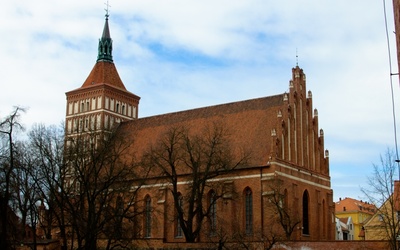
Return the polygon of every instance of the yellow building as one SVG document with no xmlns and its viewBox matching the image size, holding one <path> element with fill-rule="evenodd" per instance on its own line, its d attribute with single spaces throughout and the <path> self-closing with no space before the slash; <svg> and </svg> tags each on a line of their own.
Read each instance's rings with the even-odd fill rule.
<svg viewBox="0 0 400 250">
<path fill-rule="evenodd" d="M 375 205 L 369 203 L 364 201 L 346 197 L 344 200 L 340 198 L 338 202 L 335 203 L 335 213 L 337 218 L 346 218 L 351 217 L 352 221 L 354 225 L 354 238 L 348 240 L 364 240 L 363 234 L 359 235 L 362 229 L 365 224 L 374 214 L 377 210 Z"/>
</svg>

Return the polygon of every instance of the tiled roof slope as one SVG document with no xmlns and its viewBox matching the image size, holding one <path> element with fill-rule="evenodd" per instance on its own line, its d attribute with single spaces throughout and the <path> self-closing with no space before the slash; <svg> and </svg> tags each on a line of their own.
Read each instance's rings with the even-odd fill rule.
<svg viewBox="0 0 400 250">
<path fill-rule="evenodd" d="M 223 125 L 228 131 L 233 148 L 233 150 L 246 150 L 251 152 L 250 165 L 257 166 L 265 165 L 268 160 L 271 147 L 271 129 L 278 124 L 277 113 L 283 104 L 283 94 L 273 96 L 248 100 L 201 108 L 178 112 L 143 118 L 122 123 L 118 131 L 130 133 L 129 138 L 133 138 L 136 152 L 140 156 L 146 149 L 138 145 L 144 145 L 149 146 L 159 138 L 170 128 L 176 126 L 182 126 L 188 128 L 192 131 L 198 131 L 213 123 L 218 123 Z"/>
<path fill-rule="evenodd" d="M 345 199 L 342 199 L 335 203 L 335 209 L 336 213 L 344 212 L 348 212 L 359 211 L 364 213 L 371 214 L 371 215 L 375 213 L 376 209 L 375 205 L 365 202 L 355 199 L 346 197 Z"/>
<path fill-rule="evenodd" d="M 105 61 L 98 61 L 94 66 L 92 70 L 87 78 L 81 87 L 82 88 L 92 86 L 97 84 L 101 84 L 105 83 L 126 91 L 126 89 L 123 83 L 113 62 Z"/>
</svg>

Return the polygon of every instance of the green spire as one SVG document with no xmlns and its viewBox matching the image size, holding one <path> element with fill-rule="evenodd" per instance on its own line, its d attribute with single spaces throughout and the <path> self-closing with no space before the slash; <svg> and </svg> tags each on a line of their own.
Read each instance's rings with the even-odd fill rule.
<svg viewBox="0 0 400 250">
<path fill-rule="evenodd" d="M 98 52 L 98 56 L 97 61 L 106 61 L 113 62 L 112 55 L 112 40 L 110 36 L 110 34 L 108 22 L 108 16 L 109 18 L 108 11 L 107 11 L 104 28 L 103 31 L 101 39 L 99 41 Z"/>
</svg>

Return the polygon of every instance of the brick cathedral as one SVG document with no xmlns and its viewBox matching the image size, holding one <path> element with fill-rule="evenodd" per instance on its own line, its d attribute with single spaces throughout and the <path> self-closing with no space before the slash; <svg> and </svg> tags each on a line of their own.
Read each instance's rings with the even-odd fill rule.
<svg viewBox="0 0 400 250">
<path fill-rule="evenodd" d="M 289 85 L 289 92 L 265 97 L 147 117 L 139 117 L 139 105 L 140 97 L 126 90 L 113 61 L 112 52 L 113 47 L 107 15 L 102 35 L 99 41 L 97 61 L 81 87 L 66 93 L 66 136 L 72 136 L 82 130 L 105 131 L 117 126 L 116 133 L 126 133 L 132 141 L 130 152 L 138 156 L 145 155 L 144 150 L 160 140 L 161 136 L 173 127 L 184 127 L 192 131 L 200 131 L 210 124 L 223 124 L 229 133 L 231 151 L 237 155 L 244 150 L 252 153 L 246 162 L 231 171 L 222 173 L 207 181 L 211 183 L 220 183 L 224 192 L 209 209 L 197 242 L 219 241 L 216 231 L 224 233 L 225 237 L 253 237 L 267 234 L 275 227 L 271 220 L 271 210 L 267 209 L 270 205 L 272 196 L 278 191 L 274 188 L 279 186 L 281 201 L 278 205 L 292 211 L 292 220 L 298 220 L 290 236 L 290 240 L 334 240 L 335 234 L 333 194 L 329 170 L 329 153 L 324 146 L 324 133 L 318 123 L 318 111 L 312 107 L 312 92 L 306 90 L 306 75 L 298 65 L 292 69 Z M 148 177 L 147 184 L 142 186 L 138 194 L 137 200 L 145 201 L 146 206 L 153 208 L 150 213 L 143 213 L 135 228 L 137 237 L 146 240 L 153 240 L 165 243 L 185 242 L 174 206 L 174 198 L 171 194 L 171 183 L 154 173 Z M 186 172 L 178 176 L 177 188 L 185 197 L 185 191 L 191 180 L 191 175 Z M 213 192 L 207 185 L 206 192 Z"/>
</svg>

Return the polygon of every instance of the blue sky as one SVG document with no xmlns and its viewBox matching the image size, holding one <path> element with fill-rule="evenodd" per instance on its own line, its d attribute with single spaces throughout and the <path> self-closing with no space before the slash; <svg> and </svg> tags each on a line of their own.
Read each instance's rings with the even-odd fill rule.
<svg viewBox="0 0 400 250">
<path fill-rule="evenodd" d="M 394 140 L 389 68 L 382 1 L 370 0 L 298 0 L 294 1 L 250 0 L 198 0 L 120 0 L 110 2 L 110 27 L 114 48 L 113 53 L 115 62 L 125 86 L 132 92 L 140 96 L 139 116 L 142 117 L 212 105 L 278 94 L 288 91 L 292 67 L 296 66 L 296 53 L 299 65 L 307 74 L 307 89 L 312 91 L 314 108 L 319 110 L 319 125 L 325 131 L 325 146 L 330 152 L 330 166 L 335 201 L 340 197 L 364 198 L 359 188 L 366 185 L 366 177 L 372 173 L 372 163 L 379 163 L 379 156 L 394 145 Z M 2 75 L 0 97 L 0 117 L 8 114 L 15 104 L 29 108 L 22 120 L 28 127 L 34 123 L 59 124 L 65 116 L 65 92 L 80 87 L 95 63 L 98 43 L 104 23 L 104 1 L 95 0 L 45 1 L 20 0 L 4 2 L 0 11 L 0 67 Z M 397 72 L 392 7 L 392 0 L 386 0 L 394 72 Z M 399 80 L 395 77 L 394 84 L 396 107 L 399 111 Z"/>
</svg>

